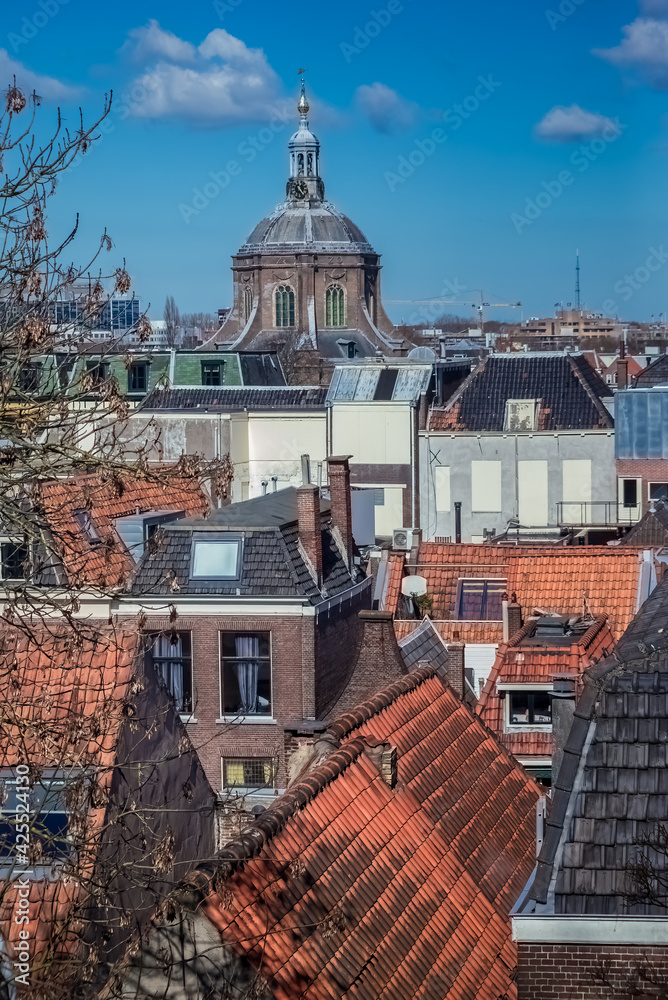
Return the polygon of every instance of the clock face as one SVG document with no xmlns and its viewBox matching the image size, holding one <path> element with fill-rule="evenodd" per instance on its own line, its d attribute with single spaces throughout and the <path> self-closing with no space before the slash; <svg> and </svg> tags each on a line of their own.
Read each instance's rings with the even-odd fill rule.
<svg viewBox="0 0 668 1000">
<path fill-rule="evenodd" d="M 304 180 L 300 180 L 295 183 L 294 188 L 294 194 L 296 198 L 301 200 L 307 197 L 308 193 L 308 186 Z"/>
</svg>

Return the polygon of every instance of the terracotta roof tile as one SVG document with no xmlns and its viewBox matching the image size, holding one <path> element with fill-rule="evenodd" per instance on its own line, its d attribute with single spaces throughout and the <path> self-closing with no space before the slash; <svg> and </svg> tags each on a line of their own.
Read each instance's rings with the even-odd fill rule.
<svg viewBox="0 0 668 1000">
<path fill-rule="evenodd" d="M 511 546 L 466 544 L 444 544 L 425 542 L 420 545 L 417 561 L 409 570 L 426 578 L 428 593 L 434 598 L 433 617 L 438 628 L 443 620 L 450 620 L 453 629 L 462 632 L 471 624 L 454 621 L 457 585 L 459 578 L 506 578 L 508 593 L 515 593 L 525 615 L 535 608 L 567 614 L 582 614 L 586 607 L 592 615 L 609 614 L 609 625 L 616 638 L 620 637 L 636 612 L 642 566 L 642 553 L 618 547 L 579 547 Z M 486 630 L 493 623 L 481 623 Z M 469 641 L 461 634 L 461 641 Z"/>
<path fill-rule="evenodd" d="M 108 476 L 92 475 L 68 479 L 51 480 L 40 485 L 40 495 L 45 517 L 68 576 L 73 583 L 108 588 L 118 587 L 125 583 L 134 566 L 134 561 L 114 529 L 114 522 L 121 517 L 158 510 L 182 510 L 187 515 L 204 514 L 209 506 L 198 482 L 194 479 L 172 478 L 167 484 L 125 476 Z M 88 540 L 74 516 L 77 511 L 89 511 L 92 524 L 101 538 L 94 545 Z"/>
<path fill-rule="evenodd" d="M 398 681 L 330 726 L 328 732 L 341 746 L 271 806 L 247 832 L 223 850 L 218 871 L 205 879 L 216 891 L 205 892 L 203 911 L 226 939 L 264 973 L 276 1000 L 404 1000 L 408 997 L 491 1000 L 517 995 L 511 978 L 516 956 L 507 914 L 534 866 L 536 787 L 433 669 L 421 668 Z M 398 779 L 394 789 L 386 783 L 372 754 L 380 743 L 397 747 Z"/>
</svg>

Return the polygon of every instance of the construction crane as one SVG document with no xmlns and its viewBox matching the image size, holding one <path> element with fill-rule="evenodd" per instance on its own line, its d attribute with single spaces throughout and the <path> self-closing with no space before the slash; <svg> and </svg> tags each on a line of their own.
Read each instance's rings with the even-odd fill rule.
<svg viewBox="0 0 668 1000">
<path fill-rule="evenodd" d="M 484 309 L 495 307 L 521 308 L 522 302 L 505 303 L 485 302 L 483 289 L 470 289 L 469 291 L 478 293 L 480 300 L 478 303 L 471 303 L 470 299 L 464 300 L 455 300 L 448 297 L 422 300 L 388 300 L 388 304 L 435 305 L 443 306 L 463 304 L 468 305 L 477 312 L 478 318 L 478 327 L 481 337 L 484 333 Z"/>
</svg>

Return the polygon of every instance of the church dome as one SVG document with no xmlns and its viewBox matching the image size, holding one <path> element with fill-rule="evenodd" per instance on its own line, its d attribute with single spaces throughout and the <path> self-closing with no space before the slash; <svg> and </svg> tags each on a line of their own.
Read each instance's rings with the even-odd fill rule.
<svg viewBox="0 0 668 1000">
<path fill-rule="evenodd" d="M 239 252 L 243 254 L 247 253 L 298 252 L 323 252 L 374 253 L 373 249 L 360 229 L 348 218 L 328 203 L 317 203 L 313 205 L 295 205 L 289 201 L 277 208 L 271 216 L 265 218 L 256 226 Z"/>
<path fill-rule="evenodd" d="M 324 198 L 324 183 L 320 175 L 320 142 L 310 129 L 308 119 L 309 105 L 302 80 L 301 96 L 298 106 L 300 118 L 299 127 L 288 143 L 290 171 L 286 189 L 287 200 L 257 225 L 239 251 L 239 255 L 301 253 L 334 253 L 375 254 L 374 250 L 358 227 Z"/>
</svg>

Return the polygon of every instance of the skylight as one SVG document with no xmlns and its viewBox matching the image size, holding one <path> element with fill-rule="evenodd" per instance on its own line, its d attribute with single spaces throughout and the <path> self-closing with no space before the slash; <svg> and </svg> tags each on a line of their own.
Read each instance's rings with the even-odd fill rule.
<svg viewBox="0 0 668 1000">
<path fill-rule="evenodd" d="M 193 541 L 191 578 L 210 579 L 236 579 L 239 574 L 240 555 L 241 545 L 240 539 L 205 539 Z"/>
</svg>

